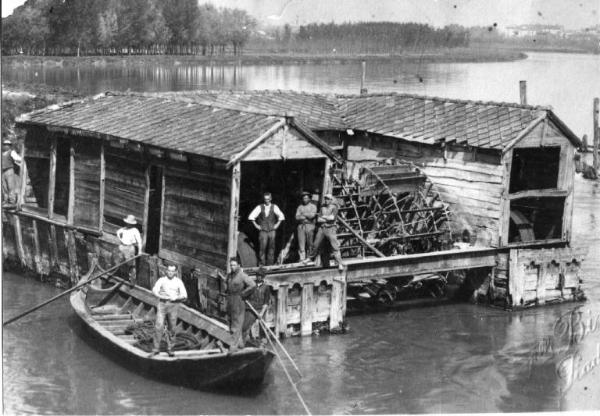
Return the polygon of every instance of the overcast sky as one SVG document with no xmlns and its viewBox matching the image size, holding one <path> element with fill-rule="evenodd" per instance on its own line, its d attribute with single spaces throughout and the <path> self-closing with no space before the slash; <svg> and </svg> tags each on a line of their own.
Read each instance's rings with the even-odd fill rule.
<svg viewBox="0 0 600 416">
<path fill-rule="evenodd" d="M 243 8 L 262 21 L 276 23 L 304 24 L 311 22 L 337 22 L 374 20 L 383 21 L 415 21 L 440 26 L 453 23 L 469 26 L 480 25 L 485 26 L 496 23 L 500 26 L 529 23 L 552 24 L 560 24 L 569 29 L 592 26 L 600 23 L 600 0 L 369 0 L 212 0 L 208 1 L 200 0 L 200 2 L 209 2 L 219 6 Z M 24 0 L 2 0 L 2 17 L 11 14 L 14 8 L 24 3 Z"/>
</svg>

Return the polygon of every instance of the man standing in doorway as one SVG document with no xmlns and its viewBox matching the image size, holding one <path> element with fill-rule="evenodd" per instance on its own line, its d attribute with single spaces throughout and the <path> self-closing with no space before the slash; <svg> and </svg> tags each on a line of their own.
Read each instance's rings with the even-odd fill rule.
<svg viewBox="0 0 600 416">
<path fill-rule="evenodd" d="M 344 270 L 345 266 L 342 260 L 336 233 L 337 233 L 336 219 L 338 210 L 337 203 L 331 194 L 326 194 L 324 197 L 324 203 L 317 218 L 317 221 L 320 226 L 316 236 L 308 258 L 304 262 L 306 265 L 315 259 L 324 241 L 327 240 L 331 246 L 332 254 L 338 264 L 338 268 L 340 271 Z"/>
<path fill-rule="evenodd" d="M 299 261 L 305 261 L 307 250 L 309 253 L 313 244 L 315 225 L 315 221 L 317 214 L 317 208 L 315 204 L 311 203 L 311 195 L 307 192 L 302 192 L 302 203 L 298 206 L 295 217 L 298 223 L 297 228 L 298 245 Z"/>
<path fill-rule="evenodd" d="M 16 203 L 17 195 L 17 190 L 16 192 L 17 185 L 16 176 L 14 170 L 15 166 L 18 166 L 22 163 L 21 158 L 12 148 L 12 142 L 8 139 L 4 139 L 2 142 L 2 203 L 11 205 Z"/>
<path fill-rule="evenodd" d="M 175 330 L 179 303 L 183 301 L 187 298 L 187 293 L 184 284 L 177 275 L 177 266 L 173 264 L 169 264 L 166 271 L 166 275 L 158 279 L 153 288 L 152 293 L 159 299 L 155 324 L 155 331 L 151 356 L 153 356 L 159 353 L 160 343 L 164 334 L 166 333 L 167 352 L 170 357 L 174 356 L 172 349 L 173 339 L 175 335 Z M 165 330 L 165 320 L 168 325 Z"/>
<path fill-rule="evenodd" d="M 274 264 L 275 254 L 275 243 L 276 231 L 285 218 L 278 206 L 272 203 L 272 195 L 268 192 L 263 193 L 263 203 L 255 207 L 248 218 L 259 232 L 259 265 L 270 265 Z"/>
<path fill-rule="evenodd" d="M 245 318 L 245 305 L 244 300 L 249 297 L 251 293 L 255 290 L 256 286 L 255 282 L 244 273 L 236 258 L 230 260 L 230 272 L 226 279 L 226 292 L 228 296 L 228 301 L 227 306 L 230 323 L 230 329 L 234 342 L 229 348 L 234 351 L 239 347 L 243 348 L 244 344 L 244 340 L 242 335 L 242 331 Z"/>
</svg>

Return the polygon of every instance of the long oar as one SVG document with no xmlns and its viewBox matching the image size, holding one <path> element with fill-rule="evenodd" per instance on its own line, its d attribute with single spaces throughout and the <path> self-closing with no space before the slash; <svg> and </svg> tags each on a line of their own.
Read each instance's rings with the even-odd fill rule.
<svg viewBox="0 0 600 416">
<path fill-rule="evenodd" d="M 266 324 L 252 305 L 246 300 L 245 301 L 246 304 L 256 316 L 259 321 L 262 325 L 268 337 L 269 333 L 273 337 L 279 346 L 283 351 L 301 378 L 303 376 L 296 364 L 287 351 L 283 346 L 276 336 Z"/>
<path fill-rule="evenodd" d="M 82 283 L 73 287 L 54 297 L 42 303 L 37 305 L 30 309 L 14 317 L 9 319 L 1 324 L 4 326 L 17 320 L 27 315 L 60 298 L 65 295 L 77 290 L 91 282 L 116 269 L 131 261 L 144 255 L 145 254 L 139 254 L 119 264 L 104 271 L 93 278 L 89 279 Z"/>
<path fill-rule="evenodd" d="M 302 396 L 287 369 L 283 362 L 283 361 L 271 339 L 267 334 L 267 338 L 284 371 L 285 374 L 296 393 L 299 400 L 303 406 L 308 416 L 312 415 Z M 258 315 L 257 318 L 264 328 L 268 329 L 265 324 Z"/>
</svg>

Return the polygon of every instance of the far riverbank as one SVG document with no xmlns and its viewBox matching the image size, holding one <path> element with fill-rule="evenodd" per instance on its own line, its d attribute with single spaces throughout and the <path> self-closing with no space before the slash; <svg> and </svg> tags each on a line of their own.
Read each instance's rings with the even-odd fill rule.
<svg viewBox="0 0 600 416">
<path fill-rule="evenodd" d="M 344 64 L 362 61 L 375 62 L 413 62 L 428 63 L 437 62 L 441 63 L 456 62 L 497 62 L 514 61 L 527 58 L 525 52 L 506 50 L 491 50 L 487 48 L 458 48 L 421 52 L 409 52 L 401 54 L 372 54 L 354 55 L 332 54 L 325 55 L 313 54 L 283 53 L 264 54 L 260 53 L 249 53 L 237 56 L 229 55 L 215 55 L 211 56 L 193 55 L 122 55 L 100 56 L 33 56 L 19 55 L 2 57 L 3 65 L 15 67 L 23 67 L 39 65 L 64 67 L 65 66 L 89 66 L 98 67 L 115 65 L 119 66 L 155 64 L 169 65 L 190 64 L 205 64 L 234 65 L 238 64 L 253 65 Z"/>
</svg>

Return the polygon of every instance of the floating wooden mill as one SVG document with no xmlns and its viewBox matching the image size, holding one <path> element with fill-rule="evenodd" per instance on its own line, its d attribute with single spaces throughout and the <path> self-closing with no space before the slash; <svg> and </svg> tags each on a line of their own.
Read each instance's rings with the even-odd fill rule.
<svg viewBox="0 0 600 416">
<path fill-rule="evenodd" d="M 433 185 L 421 171 L 413 164 L 395 164 L 389 165 L 363 166 L 357 176 L 351 177 L 344 166 L 333 166 L 331 173 L 333 184 L 333 194 L 340 206 L 338 214 L 338 238 L 343 257 L 390 256 L 394 255 L 436 251 L 444 248 L 450 241 L 449 212 L 447 206 L 433 189 Z"/>
</svg>

